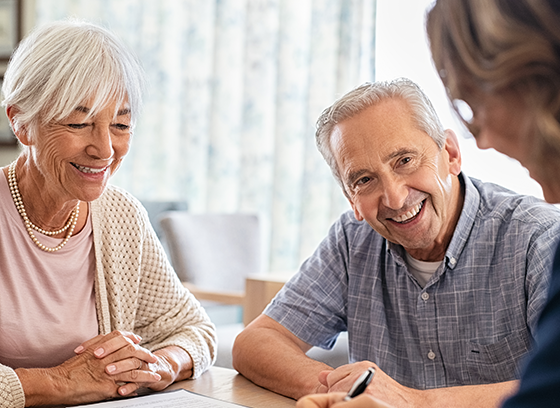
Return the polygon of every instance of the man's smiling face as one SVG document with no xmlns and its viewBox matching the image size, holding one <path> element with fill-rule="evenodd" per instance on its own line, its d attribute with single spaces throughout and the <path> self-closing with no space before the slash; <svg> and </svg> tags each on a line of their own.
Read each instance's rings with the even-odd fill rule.
<svg viewBox="0 0 560 408">
<path fill-rule="evenodd" d="M 401 245 L 415 258 L 428 261 L 441 260 L 452 236 L 462 207 L 462 196 L 460 183 L 457 176 L 460 172 L 460 154 L 456 136 L 450 131 L 446 132 L 447 140 L 443 149 L 439 148 L 433 139 L 414 123 L 408 104 L 400 99 L 388 99 L 364 110 L 358 114 L 337 124 L 331 136 L 330 143 L 347 195 L 358 220 L 365 220 L 379 233 L 390 241 Z"/>
</svg>

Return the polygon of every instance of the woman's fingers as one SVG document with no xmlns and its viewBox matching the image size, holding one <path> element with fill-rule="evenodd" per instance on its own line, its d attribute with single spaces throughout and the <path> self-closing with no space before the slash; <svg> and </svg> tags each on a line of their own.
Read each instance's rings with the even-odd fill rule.
<svg viewBox="0 0 560 408">
<path fill-rule="evenodd" d="M 125 341 L 129 342 L 127 343 L 139 344 L 143 338 L 131 332 L 121 331 L 116 330 L 107 335 L 99 335 L 91 339 L 86 341 L 78 346 L 74 351 L 76 354 L 80 354 L 84 352 L 88 348 L 98 344 L 105 344 L 103 342 L 113 340 L 113 345 L 117 344 L 114 339 L 129 339 Z M 100 354 L 104 355 L 108 354 L 100 351 Z M 101 347 L 105 352 L 105 347 L 101 346 Z"/>
<path fill-rule="evenodd" d="M 152 383 L 157 382 L 161 380 L 161 376 L 157 373 L 152 372 L 148 370 L 139 369 L 135 369 L 112 375 L 114 381 L 118 383 L 123 382 L 127 383 L 130 382 L 138 383 L 142 385 L 148 385 Z"/>
<path fill-rule="evenodd" d="M 102 342 L 95 344 L 93 353 L 98 358 L 104 358 L 109 355 L 120 351 L 125 350 L 129 353 L 135 354 L 136 350 L 140 349 L 148 351 L 137 345 L 136 338 L 130 333 L 113 332 L 105 337 Z M 153 363 L 154 357 L 148 352 L 146 361 Z"/>
<path fill-rule="evenodd" d="M 120 385 L 117 391 L 120 395 L 132 395 L 139 387 L 148 387 L 156 383 L 160 382 L 162 378 L 160 374 L 150 371 L 150 365 L 143 362 L 140 363 L 136 368 L 121 372 L 117 372 L 118 368 L 114 364 L 108 365 L 106 371 L 108 372 L 112 370 L 111 375 L 115 382 Z M 127 364 L 135 363 L 134 359 L 128 359 L 126 363 Z"/>
</svg>

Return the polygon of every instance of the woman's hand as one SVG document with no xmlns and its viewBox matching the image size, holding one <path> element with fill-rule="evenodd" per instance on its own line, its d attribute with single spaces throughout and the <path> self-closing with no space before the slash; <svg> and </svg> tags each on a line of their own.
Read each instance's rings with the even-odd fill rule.
<svg viewBox="0 0 560 408">
<path fill-rule="evenodd" d="M 296 407 L 299 408 L 391 408 L 383 402 L 374 399 L 374 398 L 366 394 L 361 395 L 348 401 L 344 401 L 345 393 L 330 393 L 326 394 L 314 394 L 306 396 L 298 400 Z"/>
<path fill-rule="evenodd" d="M 156 356 L 146 349 L 138 345 L 142 339 L 138 336 L 129 332 L 114 331 L 107 335 L 100 335 L 83 343 L 74 350 L 79 355 L 87 351 L 92 352 L 95 357 L 100 361 L 105 363 L 104 373 L 109 375 L 115 383 L 119 385 L 118 394 L 122 396 L 133 395 L 138 388 L 150 385 L 161 380 L 161 375 L 156 371 L 159 366 L 159 360 Z"/>
<path fill-rule="evenodd" d="M 104 336 L 97 336 L 76 349 L 77 355 L 56 367 L 43 369 L 27 369 L 21 368 L 14 370 L 19 378 L 23 388 L 27 405 L 63 405 L 93 402 L 124 395 L 129 395 L 142 385 L 150 385 L 161 381 L 161 376 L 149 370 L 148 366 L 157 362 L 158 358 L 147 350 L 137 345 L 134 335 L 116 331 Z"/>
<path fill-rule="evenodd" d="M 99 336 L 79 346 L 74 352 L 81 353 L 87 349 L 92 349 L 95 356 L 99 359 L 111 362 L 105 367 L 106 374 L 110 375 L 120 385 L 118 392 L 121 396 L 132 395 L 138 388 L 147 387 L 157 391 L 162 390 L 176 381 L 188 378 L 192 375 L 192 360 L 189 354 L 179 347 L 173 346 L 158 350 L 152 353 L 138 345 L 142 338 L 132 333 L 116 331 L 106 336 Z M 157 375 L 146 380 L 146 373 Z"/>
</svg>

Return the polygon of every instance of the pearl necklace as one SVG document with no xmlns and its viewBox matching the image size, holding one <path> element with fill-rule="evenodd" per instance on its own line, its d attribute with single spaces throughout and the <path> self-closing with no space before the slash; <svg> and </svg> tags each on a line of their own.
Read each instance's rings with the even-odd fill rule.
<svg viewBox="0 0 560 408">
<path fill-rule="evenodd" d="M 79 210 L 79 201 L 65 226 L 58 230 L 54 231 L 47 231 L 37 226 L 31 222 L 26 213 L 18 186 L 15 173 L 16 161 L 12 162 L 10 165 L 8 171 L 8 179 L 10 191 L 15 205 L 19 213 L 23 220 L 28 233 L 33 242 L 42 250 L 46 252 L 54 252 L 64 247 L 72 235 L 78 220 Z M 40 243 L 33 232 L 34 230 L 49 236 L 54 236 L 68 230 L 68 231 L 63 241 L 55 247 L 48 247 Z"/>
</svg>

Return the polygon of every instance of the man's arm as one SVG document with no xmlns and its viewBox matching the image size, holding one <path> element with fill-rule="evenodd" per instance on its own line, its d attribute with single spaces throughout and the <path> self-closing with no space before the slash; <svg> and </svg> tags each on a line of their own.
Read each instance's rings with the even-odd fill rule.
<svg viewBox="0 0 560 408">
<path fill-rule="evenodd" d="M 374 377 L 366 392 L 378 399 L 387 403 L 395 408 L 409 408 L 413 407 L 446 408 L 451 407 L 464 408 L 482 407 L 486 408 L 499 407 L 503 401 L 517 390 L 518 381 L 512 381 L 490 384 L 461 386 L 423 390 L 412 389 L 401 385 L 386 374 L 372 362 L 362 361 L 357 363 L 342 366 L 332 372 L 321 375 L 320 380 L 330 392 L 347 392 L 358 377 L 369 367 L 373 366 L 376 370 Z"/>
<path fill-rule="evenodd" d="M 397 408 L 426 407 L 432 408 L 445 407 L 482 407 L 487 408 L 498 407 L 503 400 L 517 390 L 518 380 L 492 384 L 462 386 L 424 390 L 417 390 L 403 386 L 391 378 L 373 363 L 365 361 L 340 367 L 336 370 L 320 362 L 308 358 L 305 353 L 310 349 L 310 345 L 302 341 L 281 325 L 266 315 L 261 315 L 239 334 L 233 346 L 233 365 L 236 370 L 256 384 L 276 392 L 297 399 L 310 393 L 339 391 L 347 392 L 358 376 L 370 366 L 374 366 L 376 370 L 375 377 L 366 392 L 371 395 Z"/>
<path fill-rule="evenodd" d="M 312 346 L 302 341 L 276 321 L 263 314 L 252 322 L 237 336 L 232 350 L 233 366 L 237 371 L 256 384 L 276 392 L 296 399 L 311 393 L 326 392 L 327 390 L 319 381 L 319 373 L 327 370 L 332 371 L 333 369 L 325 364 L 309 358 L 305 354 Z"/>
</svg>

